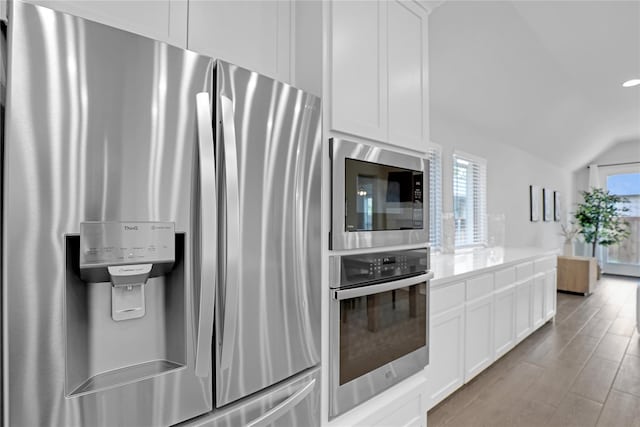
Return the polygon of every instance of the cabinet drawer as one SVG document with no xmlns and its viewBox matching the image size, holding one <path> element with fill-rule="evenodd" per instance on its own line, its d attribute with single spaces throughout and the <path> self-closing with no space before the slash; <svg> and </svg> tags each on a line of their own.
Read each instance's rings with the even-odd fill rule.
<svg viewBox="0 0 640 427">
<path fill-rule="evenodd" d="M 515 267 L 511 267 L 506 269 L 500 270 L 495 273 L 495 290 L 514 284 L 516 281 L 516 272 Z"/>
<path fill-rule="evenodd" d="M 493 290 L 493 274 L 487 274 L 476 278 L 472 278 L 467 280 L 466 285 L 466 297 L 468 301 L 490 294 Z"/>
<path fill-rule="evenodd" d="M 527 263 L 523 263 L 516 266 L 516 276 L 518 281 L 521 281 L 533 276 L 534 273 L 533 262 L 525 262 Z"/>
<path fill-rule="evenodd" d="M 432 316 L 439 313 L 443 312 L 456 306 L 464 304 L 465 298 L 465 284 L 463 281 L 432 290 L 431 295 L 431 305 L 430 307 Z"/>
<path fill-rule="evenodd" d="M 553 257 L 549 257 L 534 261 L 534 267 L 535 273 L 539 273 L 546 272 L 552 270 L 556 267 L 556 258 L 555 256 Z"/>
</svg>

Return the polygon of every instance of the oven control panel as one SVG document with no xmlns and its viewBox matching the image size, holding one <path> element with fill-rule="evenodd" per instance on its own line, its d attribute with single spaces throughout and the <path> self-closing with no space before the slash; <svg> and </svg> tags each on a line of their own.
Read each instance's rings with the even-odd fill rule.
<svg viewBox="0 0 640 427">
<path fill-rule="evenodd" d="M 429 248 L 422 248 L 413 250 L 391 251 L 377 252 L 349 255 L 333 256 L 330 260 L 330 287 L 336 288 L 383 280 L 395 280 L 405 276 L 415 275 L 429 270 Z"/>
</svg>

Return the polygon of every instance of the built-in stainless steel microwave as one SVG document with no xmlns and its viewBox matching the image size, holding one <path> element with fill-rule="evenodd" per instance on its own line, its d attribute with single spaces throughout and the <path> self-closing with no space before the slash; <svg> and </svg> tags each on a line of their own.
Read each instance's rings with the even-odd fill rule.
<svg viewBox="0 0 640 427">
<path fill-rule="evenodd" d="M 428 211 L 429 169 L 428 160 L 342 139 L 332 138 L 330 142 L 330 153 L 332 160 L 332 209 L 331 250 L 354 249 L 409 244 L 426 244 L 428 240 Z"/>
</svg>

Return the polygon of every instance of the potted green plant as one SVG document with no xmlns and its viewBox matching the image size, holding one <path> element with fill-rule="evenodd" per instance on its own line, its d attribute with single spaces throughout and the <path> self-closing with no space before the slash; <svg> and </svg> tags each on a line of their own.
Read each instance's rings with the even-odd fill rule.
<svg viewBox="0 0 640 427">
<path fill-rule="evenodd" d="M 597 188 L 592 188 L 591 190 L 582 192 L 583 202 L 578 204 L 577 209 L 574 215 L 578 225 L 580 228 L 580 232 L 585 242 L 591 244 L 592 257 L 596 257 L 596 249 L 597 245 L 608 246 L 619 243 L 628 237 L 630 233 L 628 224 L 622 215 L 629 210 L 624 204 L 629 202 L 626 198 L 612 194 L 605 190 Z M 600 265 L 598 269 L 600 272 Z"/>
</svg>

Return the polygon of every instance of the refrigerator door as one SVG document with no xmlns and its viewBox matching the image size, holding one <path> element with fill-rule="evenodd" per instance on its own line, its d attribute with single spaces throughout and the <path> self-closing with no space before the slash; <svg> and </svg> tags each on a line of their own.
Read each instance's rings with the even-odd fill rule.
<svg viewBox="0 0 640 427">
<path fill-rule="evenodd" d="M 3 272 L 4 349 L 4 421 L 6 425 L 109 426 L 171 425 L 210 411 L 213 407 L 211 353 L 215 266 L 203 264 L 207 241 L 215 241 L 215 228 L 196 242 L 192 237 L 207 231 L 200 224 L 216 224 L 212 216 L 214 176 L 213 141 L 210 104 L 214 62 L 208 58 L 138 36 L 22 2 L 13 2 L 10 18 L 6 144 L 4 161 Z M 106 280 L 83 281 L 79 271 L 81 223 L 90 221 L 126 223 L 125 231 L 168 222 L 174 224 L 175 261 L 170 272 L 148 279 L 144 285 L 145 312 L 143 317 L 119 321 L 112 319 L 112 284 Z M 133 250 L 154 252 L 154 241 L 146 240 Z M 106 252 L 123 248 L 103 248 Z"/>
<path fill-rule="evenodd" d="M 216 406 L 222 406 L 276 383 L 317 364 L 320 360 L 321 192 L 321 143 L 320 99 L 290 86 L 219 60 L 216 64 L 217 96 L 216 158 L 219 188 L 219 275 L 218 304 L 216 310 Z"/>
</svg>

